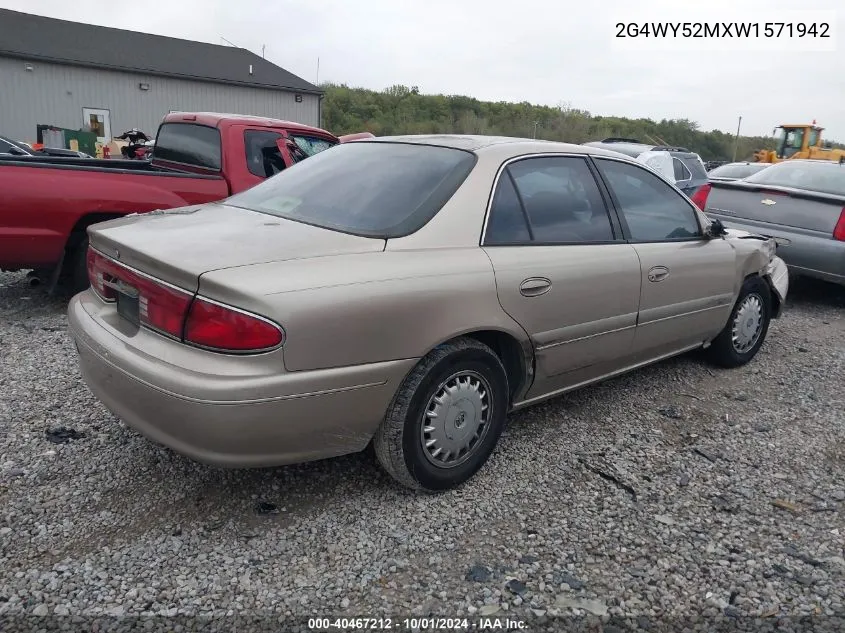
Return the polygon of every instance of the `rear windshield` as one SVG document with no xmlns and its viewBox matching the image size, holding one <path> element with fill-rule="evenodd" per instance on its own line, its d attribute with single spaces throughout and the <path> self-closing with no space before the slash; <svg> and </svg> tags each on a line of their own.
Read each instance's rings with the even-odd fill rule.
<svg viewBox="0 0 845 633">
<path fill-rule="evenodd" d="M 745 179 L 748 183 L 789 187 L 804 190 L 845 196 L 845 165 L 841 165 L 836 162 L 792 162 L 789 161 L 775 164 Z"/>
<path fill-rule="evenodd" d="M 756 173 L 769 166 L 769 164 L 752 164 L 724 165 L 716 168 L 710 171 L 708 175 L 711 177 L 732 178 L 741 179 Z"/>
<path fill-rule="evenodd" d="M 179 123 L 165 123 L 160 126 L 154 148 L 154 158 L 192 166 L 215 170 L 221 170 L 221 143 L 218 128 L 195 124 Z"/>
<path fill-rule="evenodd" d="M 461 150 L 423 145 L 380 142 L 356 142 L 336 146 L 321 152 L 254 187 L 228 199 L 227 204 L 350 234 L 388 239 L 411 234 L 426 224 L 450 198 L 465 179 L 475 164 L 475 154 Z"/>
</svg>

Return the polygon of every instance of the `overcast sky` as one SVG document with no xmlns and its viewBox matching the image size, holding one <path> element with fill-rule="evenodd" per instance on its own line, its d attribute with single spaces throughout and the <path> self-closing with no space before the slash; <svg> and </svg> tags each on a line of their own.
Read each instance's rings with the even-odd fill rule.
<svg viewBox="0 0 845 633">
<path fill-rule="evenodd" d="M 776 124 L 809 122 L 814 118 L 827 129 L 827 137 L 845 141 L 845 4 L 838 0 L 706 0 L 699 3 L 657 0 L 506 0 L 116 0 L 0 0 L 0 7 L 71 20 L 215 43 L 223 38 L 260 54 L 263 44 L 268 59 L 311 82 L 326 80 L 379 90 L 394 84 L 416 85 L 424 93 L 463 94 L 486 100 L 526 101 L 551 105 L 566 104 L 595 114 L 653 118 L 686 118 L 698 121 L 703 128 L 734 132 L 741 114 L 743 134 L 769 134 Z M 619 50 L 622 43 L 614 38 L 617 21 L 701 20 L 701 9 L 711 21 L 755 20 L 761 23 L 782 20 L 783 15 L 805 21 L 834 20 L 829 29 L 838 51 L 795 51 L 799 44 L 782 44 L 779 51 L 726 51 L 737 41 L 715 40 L 708 45 L 722 50 L 689 50 L 689 42 L 661 41 L 665 50 Z M 800 17 L 782 13 L 800 7 Z M 646 45 L 641 37 L 631 45 Z"/>
</svg>

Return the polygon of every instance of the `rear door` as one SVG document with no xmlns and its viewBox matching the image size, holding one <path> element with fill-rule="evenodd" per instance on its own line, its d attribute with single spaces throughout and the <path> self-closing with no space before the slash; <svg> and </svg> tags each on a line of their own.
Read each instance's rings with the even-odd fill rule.
<svg viewBox="0 0 845 633">
<path fill-rule="evenodd" d="M 654 357 L 675 352 L 703 342 L 718 333 L 727 321 L 732 306 L 736 280 L 735 251 L 725 239 L 710 239 L 704 236 L 696 208 L 671 185 L 639 165 L 606 158 L 595 158 L 595 162 L 608 187 L 623 226 L 623 233 L 638 254 L 641 271 L 641 292 L 634 352 L 639 355 Z"/>
<path fill-rule="evenodd" d="M 564 387 L 579 380 L 586 372 L 603 373 L 602 367 L 612 363 L 623 366 L 632 347 L 640 292 L 640 265 L 634 248 L 623 241 L 618 221 L 612 218 L 594 175 L 593 168 L 585 156 L 553 156 L 518 159 L 511 162 L 499 173 L 482 244 L 494 267 L 499 300 L 504 310 L 518 322 L 530 336 L 537 359 L 535 383 L 527 395 L 529 399 Z"/>
</svg>

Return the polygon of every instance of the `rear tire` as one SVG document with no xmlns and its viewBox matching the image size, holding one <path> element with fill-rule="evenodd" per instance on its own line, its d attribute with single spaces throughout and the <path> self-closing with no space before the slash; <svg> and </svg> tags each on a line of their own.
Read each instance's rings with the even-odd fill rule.
<svg viewBox="0 0 845 633">
<path fill-rule="evenodd" d="M 757 353 L 765 340 L 771 319 L 772 302 L 770 288 L 764 279 L 755 276 L 745 279 L 738 298 L 725 327 L 706 351 L 708 359 L 716 365 L 727 368 L 739 367 L 749 362 Z"/>
<path fill-rule="evenodd" d="M 381 465 L 395 480 L 408 488 L 433 492 L 454 488 L 471 478 L 486 462 L 494 449 L 504 427 L 509 403 L 507 374 L 500 359 L 489 347 L 471 338 L 460 338 L 435 348 L 417 364 L 400 386 L 373 441 L 376 455 Z"/>
</svg>

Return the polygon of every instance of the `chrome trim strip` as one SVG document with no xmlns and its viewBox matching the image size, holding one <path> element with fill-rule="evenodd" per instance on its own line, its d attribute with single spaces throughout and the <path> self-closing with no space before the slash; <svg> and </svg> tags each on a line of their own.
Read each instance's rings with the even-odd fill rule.
<svg viewBox="0 0 845 633">
<path fill-rule="evenodd" d="M 513 404 L 510 411 L 514 411 L 557 396 L 570 391 L 633 371 L 641 367 L 649 365 L 681 354 L 702 347 L 703 343 L 696 343 L 696 344 L 650 359 L 643 361 L 621 369 L 610 372 L 606 374 L 555 390 L 539 396 Z"/>
<path fill-rule="evenodd" d="M 576 338 L 563 341 L 558 341 L 540 346 L 536 348 L 538 352 L 563 345 L 593 338 L 605 335 L 624 331 L 637 328 L 636 324 L 632 325 L 619 328 L 595 333 Z"/>
</svg>

